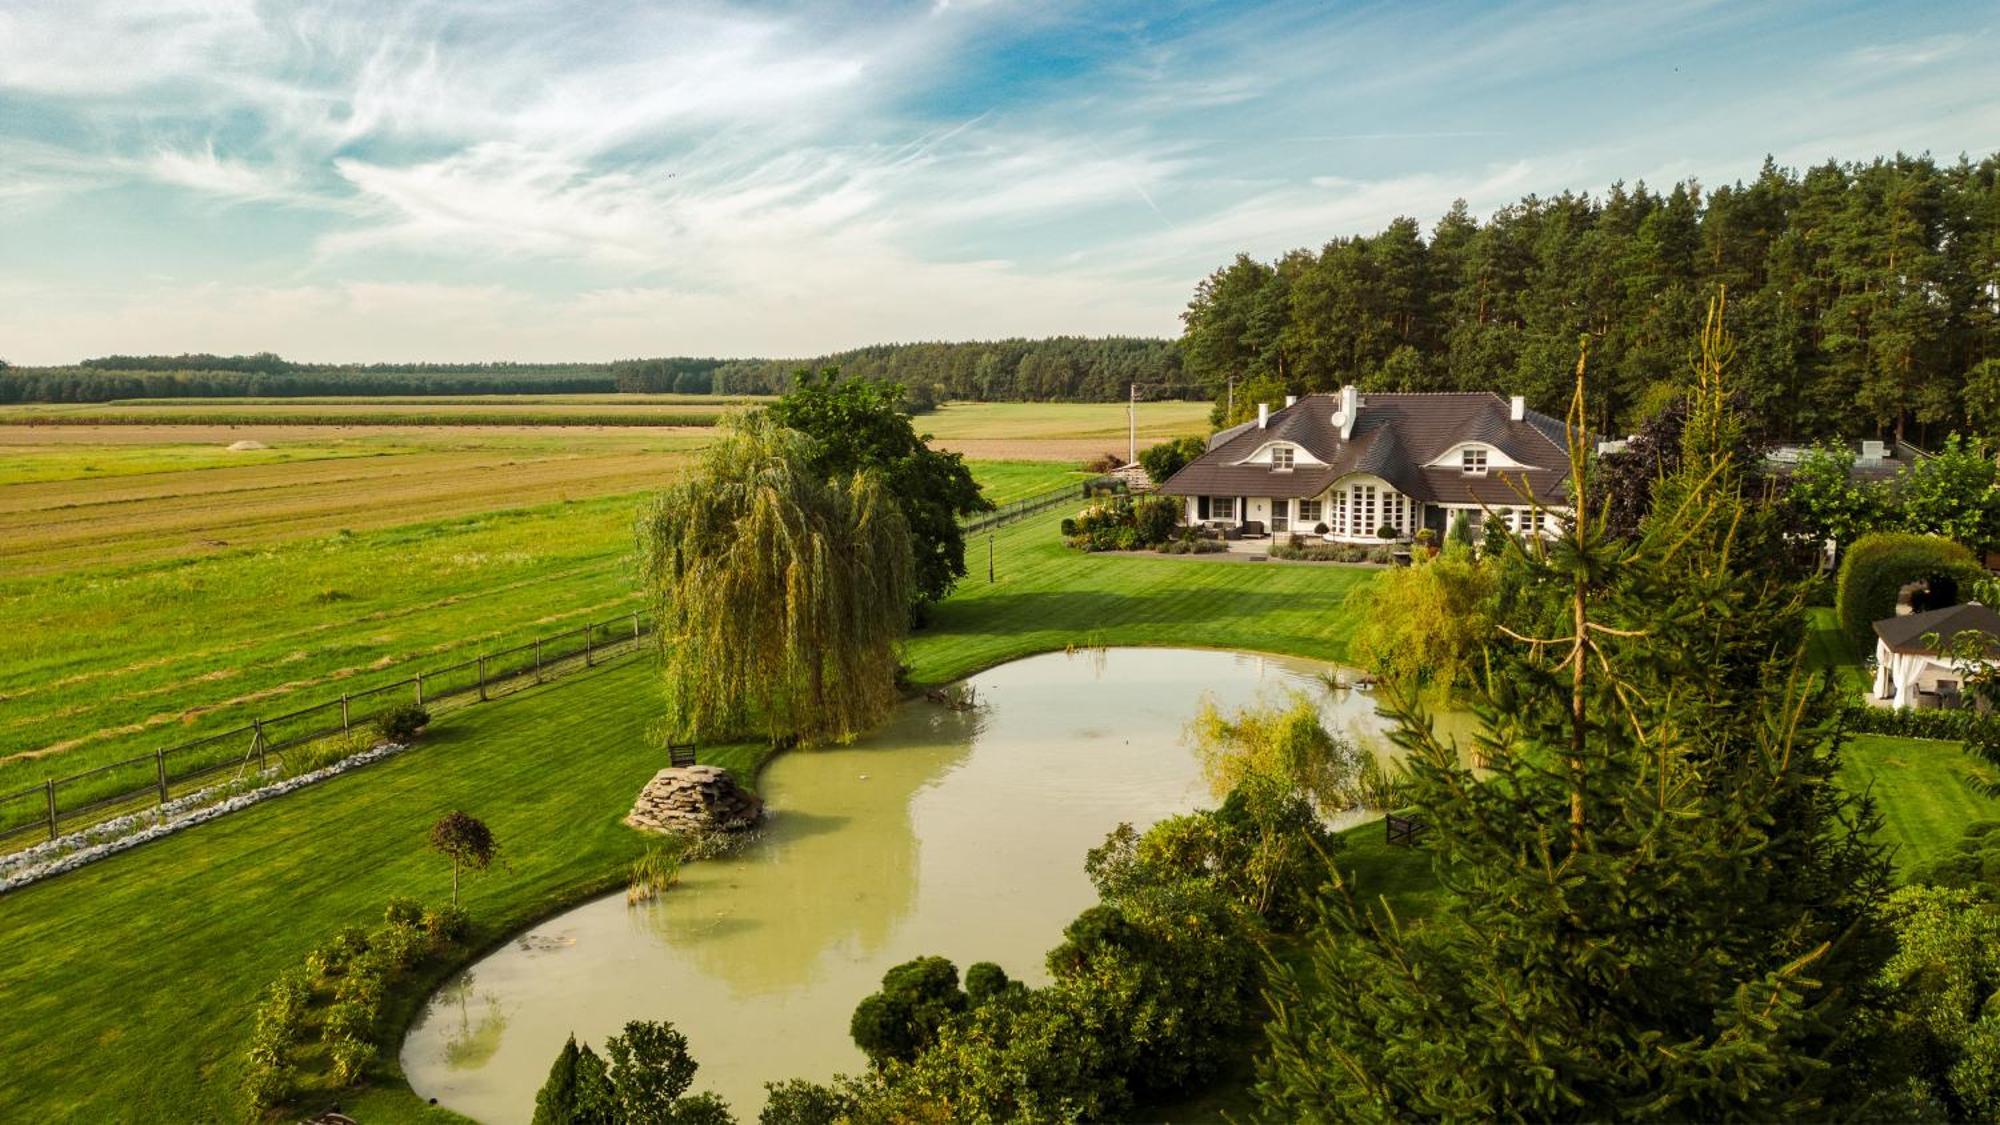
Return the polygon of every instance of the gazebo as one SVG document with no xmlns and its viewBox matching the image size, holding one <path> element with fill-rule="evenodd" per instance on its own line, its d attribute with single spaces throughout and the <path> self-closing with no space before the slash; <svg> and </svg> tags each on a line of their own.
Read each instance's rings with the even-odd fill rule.
<svg viewBox="0 0 2000 1125">
<path fill-rule="evenodd" d="M 1900 709 L 1958 706 L 1961 700 L 1961 674 L 1952 659 L 1967 655 L 1956 651 L 1953 642 L 1962 633 L 1977 633 L 1987 638 L 1980 661 L 1990 665 L 2000 661 L 2000 614 L 1978 603 L 1970 603 L 1892 617 L 1873 623 L 1877 637 L 1875 685 L 1877 697 Z"/>
</svg>

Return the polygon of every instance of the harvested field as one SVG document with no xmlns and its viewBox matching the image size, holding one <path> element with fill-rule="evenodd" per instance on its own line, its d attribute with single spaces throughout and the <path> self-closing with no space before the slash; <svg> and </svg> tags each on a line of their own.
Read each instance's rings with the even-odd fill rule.
<svg viewBox="0 0 2000 1125">
<path fill-rule="evenodd" d="M 379 449 L 376 456 L 355 456 L 39 482 L 0 487 L 0 561 L 15 575 L 43 574 L 114 555 L 125 564 L 204 554 L 223 548 L 258 546 L 303 536 L 380 528 L 455 515 L 642 490 L 667 481 L 701 439 L 662 436 L 641 443 L 609 442 L 600 450 L 573 452 L 543 446 L 468 450 Z"/>
<path fill-rule="evenodd" d="M 1112 443 L 1094 451 L 1126 450 L 1128 431 L 1127 406 L 1122 403 L 975 403 L 953 402 L 917 419 L 917 427 L 947 444 L 969 440 L 1052 440 L 1099 439 Z M 1204 402 L 1140 402 L 1137 415 L 1140 448 L 1168 437 L 1206 433 L 1211 404 Z"/>
</svg>

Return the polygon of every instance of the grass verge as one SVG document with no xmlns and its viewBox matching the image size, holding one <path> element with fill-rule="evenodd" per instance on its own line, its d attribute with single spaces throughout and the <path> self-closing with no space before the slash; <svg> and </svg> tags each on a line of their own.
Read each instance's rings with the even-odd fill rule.
<svg viewBox="0 0 2000 1125">
<path fill-rule="evenodd" d="M 0 1120 L 212 1120 L 239 1117 L 234 1095 L 251 1009 L 261 987 L 346 923 L 374 924 L 385 899 L 401 893 L 435 901 L 449 894 L 449 867 L 424 847 L 429 824 L 455 807 L 487 820 L 501 842 L 505 868 L 468 880 L 463 898 L 478 926 L 473 945 L 488 948 L 530 923 L 620 883 L 646 839 L 618 822 L 636 791 L 661 763 L 647 736 L 653 668 L 643 657 L 457 713 L 442 721 L 418 750 L 5 897 L 0 934 L 9 955 L 0 966 L 0 993 L 9 997 L 8 1018 L 0 1023 Z M 706 752 L 705 758 L 749 776 L 764 756 L 755 746 Z M 392 1091 L 402 1087 L 394 1059 L 400 1025 L 386 1033 L 384 1059 L 369 1076 Z M 390 1007 L 397 1017 L 413 1012 L 435 975 Z M 400 1099 L 378 1095 L 371 1102 L 412 1114 L 422 1108 L 405 1089 Z"/>
</svg>

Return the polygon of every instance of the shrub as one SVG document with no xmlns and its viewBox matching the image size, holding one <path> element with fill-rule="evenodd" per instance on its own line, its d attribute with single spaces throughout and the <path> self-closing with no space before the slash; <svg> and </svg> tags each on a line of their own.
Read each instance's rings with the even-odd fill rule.
<svg viewBox="0 0 2000 1125">
<path fill-rule="evenodd" d="M 1885 734 L 1899 737 L 1956 741 L 1968 739 L 1981 730 L 2000 726 L 2000 718 L 1968 709 L 1946 710 L 1923 710 L 1876 707 L 1854 702 L 1843 711 L 1843 725 L 1849 732 Z"/>
<path fill-rule="evenodd" d="M 850 1020 L 850 1036 L 872 1063 L 879 1068 L 893 1062 L 909 1062 L 936 1039 L 939 1030 L 950 1017 L 968 1008 L 968 996 L 960 989 L 956 967 L 946 957 L 920 957 L 891 968 L 884 974 L 881 990 L 861 1000 Z"/>
<path fill-rule="evenodd" d="M 1968 549 L 1942 537 L 1901 533 L 1875 533 L 1864 536 L 1848 548 L 1839 568 L 1836 593 L 1836 609 L 1842 628 L 1856 645 L 1867 651 L 1874 644 L 1873 622 L 1894 615 L 1899 591 L 1909 582 L 1937 578 L 1966 583 L 1981 578 L 1984 572 Z"/>
<path fill-rule="evenodd" d="M 341 929 L 324 945 L 307 956 L 306 967 L 316 977 L 335 978 L 344 975 L 351 962 L 368 949 L 368 938 L 364 931 L 354 925 Z"/>
<path fill-rule="evenodd" d="M 376 717 L 375 724 L 378 732 L 383 739 L 391 743 L 406 744 L 415 740 L 429 723 L 431 716 L 426 708 L 414 702 L 406 702 L 392 706 Z"/>
<path fill-rule="evenodd" d="M 442 943 L 457 943 L 463 941 L 470 932 L 470 916 L 464 909 L 455 905 L 449 905 L 426 911 L 420 925 L 433 939 Z"/>
<path fill-rule="evenodd" d="M 1066 517 L 1060 523 L 1060 534 L 1066 539 L 1072 538 L 1077 535 L 1077 519 Z"/>
<path fill-rule="evenodd" d="M 394 896 L 389 899 L 384 908 L 384 921 L 390 925 L 414 926 L 420 923 L 425 912 L 422 903 L 414 897 L 406 896 Z"/>
<path fill-rule="evenodd" d="M 374 1048 L 366 1041 L 351 1036 L 332 1040 L 328 1052 L 334 1079 L 340 1085 L 351 1085 L 358 1081 L 366 1065 L 374 1057 Z"/>
<path fill-rule="evenodd" d="M 385 976 L 393 975 L 418 963 L 429 953 L 432 943 L 430 936 L 416 925 L 406 924 L 391 924 L 377 930 L 372 937 L 370 957 L 379 960 Z"/>
<path fill-rule="evenodd" d="M 353 1003 L 372 1010 L 378 1008 L 386 993 L 390 962 L 372 951 L 354 959 L 334 987 L 334 997 L 340 1003 Z"/>
<path fill-rule="evenodd" d="M 855 1098 L 840 1088 L 820 1085 L 803 1079 L 794 1079 L 783 1082 L 769 1082 L 765 1084 L 767 1101 L 758 1118 L 759 1125 L 831 1125 L 851 1119 L 855 1114 L 857 1106 Z"/>
<path fill-rule="evenodd" d="M 298 973 L 288 973 L 281 976 L 268 987 L 255 1015 L 254 1041 L 280 1049 L 302 1040 L 305 1030 L 305 1018 L 310 1001 L 310 987 Z"/>
<path fill-rule="evenodd" d="M 291 1064 L 266 1058 L 252 1058 L 245 1067 L 241 1089 L 249 1116 L 258 1119 L 285 1102 L 292 1092 L 296 1071 Z"/>
<path fill-rule="evenodd" d="M 1142 544 L 1150 545 L 1168 541 L 1178 526 L 1183 508 L 1174 498 L 1162 495 L 1147 495 L 1136 499 L 1132 505 L 1134 526 Z"/>
<path fill-rule="evenodd" d="M 1326 522 L 1315 523 L 1313 530 L 1315 534 L 1323 536 L 1329 533 L 1330 529 Z"/>
<path fill-rule="evenodd" d="M 335 1041 L 345 1038 L 365 1040 L 371 1039 L 377 1013 L 375 1009 L 351 1001 L 334 1004 L 325 1009 L 321 1020 L 322 1034 L 327 1041 Z"/>
<path fill-rule="evenodd" d="M 1396 527 L 1386 523 L 1379 526 L 1376 530 L 1376 536 L 1383 540 L 1394 540 L 1399 537 L 1399 533 Z"/>
</svg>

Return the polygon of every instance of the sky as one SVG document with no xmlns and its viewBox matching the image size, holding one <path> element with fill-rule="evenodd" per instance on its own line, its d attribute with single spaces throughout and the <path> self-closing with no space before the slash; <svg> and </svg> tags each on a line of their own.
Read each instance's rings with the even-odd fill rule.
<svg viewBox="0 0 2000 1125">
<path fill-rule="evenodd" d="M 41 365 L 112 353 L 272 352 L 308 361 L 601 360 L 642 355 L 805 356 L 876 342 L 1081 334 L 1173 335 L 1196 282 L 1240 251 L 1266 258 L 1413 215 L 1428 226 L 1460 197 L 1481 216 L 1528 193 L 1750 179 L 1768 153 L 1788 167 L 1911 151 L 1951 159 L 2000 151 L 2000 0 L 1977 3 L 1138 3 L 1080 0 L 838 4 L 481 0 L 0 0 L 0 358 Z"/>
</svg>

